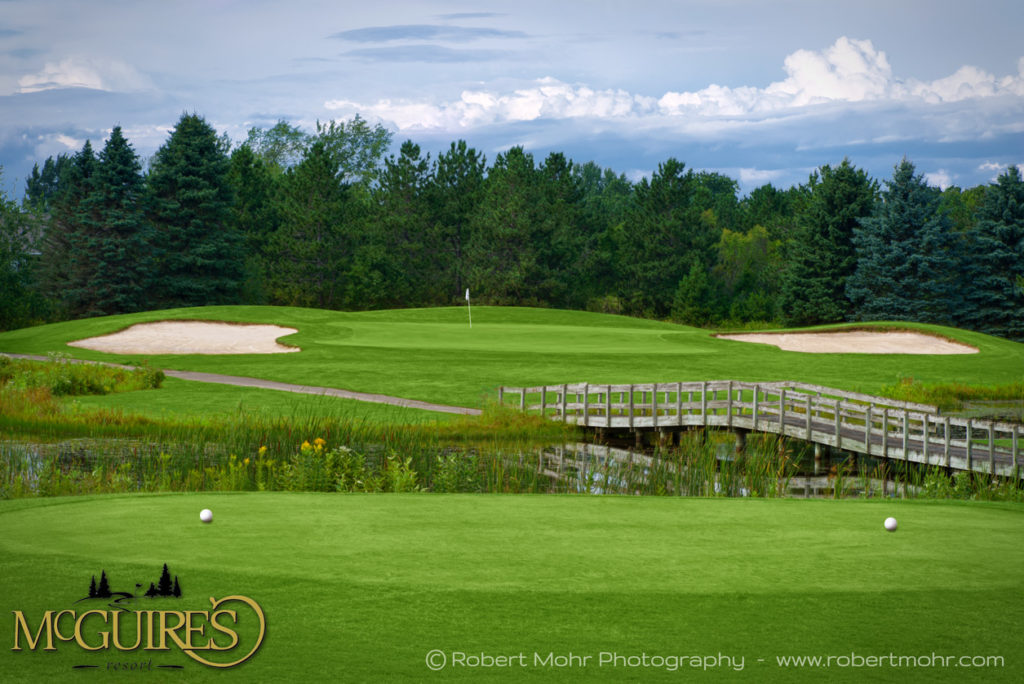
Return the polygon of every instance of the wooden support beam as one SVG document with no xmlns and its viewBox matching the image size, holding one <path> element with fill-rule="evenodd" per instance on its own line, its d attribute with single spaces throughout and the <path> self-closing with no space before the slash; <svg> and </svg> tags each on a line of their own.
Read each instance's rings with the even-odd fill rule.
<svg viewBox="0 0 1024 684">
<path fill-rule="evenodd" d="M 808 393 L 806 401 L 805 431 L 806 439 L 807 441 L 811 441 L 812 435 L 812 396 Z"/>
<path fill-rule="evenodd" d="M 950 424 L 949 417 L 943 417 L 944 439 L 944 463 L 946 468 L 950 467 L 951 458 L 950 447 Z"/>
<path fill-rule="evenodd" d="M 758 399 L 759 391 L 759 386 L 755 384 L 753 392 L 754 392 L 753 401 L 753 416 L 752 420 L 753 424 L 753 428 L 756 432 L 758 429 L 758 423 L 759 397 Z"/>
</svg>

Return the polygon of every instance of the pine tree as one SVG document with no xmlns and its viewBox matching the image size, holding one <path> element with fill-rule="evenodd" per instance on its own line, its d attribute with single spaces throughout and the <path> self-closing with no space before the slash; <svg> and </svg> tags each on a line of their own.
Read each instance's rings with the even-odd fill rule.
<svg viewBox="0 0 1024 684">
<path fill-rule="evenodd" d="M 75 155 L 65 172 L 61 174 L 57 191 L 51 202 L 51 219 L 46 222 L 42 240 L 40 278 L 44 293 L 63 315 L 73 315 L 83 310 L 87 291 L 87 274 L 93 271 L 92 258 L 87 246 L 87 237 L 95 222 L 90 202 L 96 181 L 98 163 L 90 143 L 87 139 L 80 152 Z"/>
<path fill-rule="evenodd" d="M 426 242 L 427 256 L 437 265 L 438 273 L 434 284 L 438 304 L 449 304 L 460 301 L 468 282 L 466 256 L 471 234 L 471 220 L 481 199 L 487 159 L 463 140 L 451 143 L 449 150 L 437 158 L 431 175 L 433 180 L 429 190 L 432 224 L 429 238 Z"/>
<path fill-rule="evenodd" d="M 533 156 L 519 147 L 513 147 L 508 152 L 498 155 L 485 181 L 481 199 L 471 220 L 470 240 L 467 244 L 467 260 L 469 264 L 469 287 L 474 289 L 482 300 L 495 304 L 539 305 L 546 302 L 550 294 L 543 286 L 545 268 L 540 253 L 543 246 L 539 238 L 544 232 L 543 218 L 540 213 L 540 190 Z"/>
<path fill-rule="evenodd" d="M 95 597 L 100 598 L 108 598 L 112 596 L 105 570 L 101 572 L 101 578 L 96 592 Z"/>
<path fill-rule="evenodd" d="M 986 190 L 973 227 L 965 235 L 967 254 L 963 285 L 966 299 L 959 322 L 964 327 L 1024 342 L 1024 288 L 1019 280 L 1024 274 L 1024 181 L 1018 168 L 1012 165 Z"/>
<path fill-rule="evenodd" d="M 346 275 L 350 271 L 353 248 L 348 225 L 349 187 L 339 180 L 339 165 L 322 140 L 311 144 L 302 162 L 287 172 L 283 180 L 280 207 L 280 224 L 269 241 L 275 264 L 268 274 L 267 284 L 272 303 L 323 308 L 339 308 L 345 299 Z"/>
<path fill-rule="evenodd" d="M 88 598 L 96 598 L 97 594 L 97 587 L 95 575 L 92 575 L 88 593 Z"/>
<path fill-rule="evenodd" d="M 423 306 L 435 303 L 433 288 L 442 284 L 427 254 L 428 233 L 431 221 L 426 190 L 431 181 L 429 156 L 421 156 L 420 146 L 406 140 L 401 146 L 399 155 L 386 158 L 376 195 L 378 200 L 375 210 L 375 218 L 368 223 L 375 229 L 373 236 L 388 256 L 382 272 L 384 288 L 376 293 L 367 293 L 373 298 L 368 301 L 369 308 L 389 308 L 407 306 Z"/>
<path fill-rule="evenodd" d="M 649 181 L 646 177 L 635 188 L 635 199 L 626 223 L 621 255 L 623 266 L 619 288 L 632 301 L 636 311 L 659 317 L 670 312 L 679 283 L 691 272 L 694 263 L 710 264 L 713 258 L 712 250 L 720 234 L 713 211 L 705 214 L 698 199 L 699 182 L 693 171 L 685 169 L 685 165 L 673 157 L 660 165 Z"/>
<path fill-rule="evenodd" d="M 801 325 L 842 321 L 851 317 L 853 307 L 846 294 L 847 281 L 858 267 L 853 238 L 859 220 L 872 212 L 878 185 L 869 178 L 866 172 L 855 168 L 847 158 L 838 167 L 824 166 L 812 175 L 809 182 L 810 196 L 807 206 L 800 215 L 796 232 L 791 242 L 787 268 L 784 273 L 780 303 L 784 321 L 789 325 Z"/>
<path fill-rule="evenodd" d="M 910 162 L 904 159 L 897 167 L 870 216 L 861 220 L 861 226 L 854 231 L 854 242 L 858 259 L 856 270 L 847 283 L 847 294 L 855 307 L 858 320 L 901 320 L 951 324 L 958 304 L 961 263 L 949 217 L 940 210 L 941 196 L 937 189 L 929 187 Z"/>
<path fill-rule="evenodd" d="M 182 594 L 178 578 L 175 574 L 174 583 L 172 593 L 173 597 L 180 598 Z"/>
<path fill-rule="evenodd" d="M 154 583 L 151 582 L 148 589 L 145 593 L 145 596 L 150 598 L 158 596 L 158 591 Z"/>
<path fill-rule="evenodd" d="M 143 213 L 144 191 L 140 164 L 137 156 L 119 126 L 114 128 L 99 158 L 90 194 L 86 198 L 92 218 L 82 226 L 85 248 L 90 256 L 79 303 L 81 315 L 96 316 L 137 311 L 144 306 L 150 270 L 148 232 Z"/>
<path fill-rule="evenodd" d="M 153 159 L 149 182 L 151 201 L 151 219 L 155 229 L 156 264 L 154 290 L 156 305 L 167 307 L 234 303 L 238 301 L 243 274 L 242 241 L 231 219 L 232 191 L 228 178 L 229 161 L 222 142 L 208 123 L 199 115 L 187 114 L 181 117 L 167 142 L 159 149 Z"/>
<path fill-rule="evenodd" d="M 246 303 L 263 303 L 267 300 L 266 285 L 267 273 L 276 265 L 269 251 L 270 238 L 279 225 L 277 199 L 279 188 L 280 173 L 271 170 L 270 165 L 259 156 L 247 145 L 242 145 L 233 152 L 230 159 L 229 179 L 235 199 L 231 213 L 233 227 L 242 238 L 245 264 L 245 282 L 243 287 L 242 300 Z"/>
<path fill-rule="evenodd" d="M 167 564 L 164 563 L 162 573 L 158 581 L 157 588 L 157 594 L 160 596 L 171 596 L 173 593 L 172 581 Z"/>
</svg>

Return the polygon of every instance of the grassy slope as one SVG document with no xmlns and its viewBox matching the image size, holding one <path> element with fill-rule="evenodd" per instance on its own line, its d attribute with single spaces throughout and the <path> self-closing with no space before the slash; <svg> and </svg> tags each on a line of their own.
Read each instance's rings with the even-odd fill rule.
<svg viewBox="0 0 1024 684">
<path fill-rule="evenodd" d="M 1024 621 L 1024 546 L 1024 507 L 1007 505 L 902 502 L 411 495 L 373 496 L 275 493 L 127 496 L 0 502 L 0 613 L 66 608 L 84 593 L 90 575 L 105 569 L 115 586 L 148 578 L 165 563 L 182 578 L 183 608 L 201 608 L 207 597 L 238 593 L 256 597 L 267 613 L 269 629 L 265 646 L 252 661 L 231 673 L 209 671 L 179 654 L 157 655 L 153 662 L 186 664 L 181 676 L 192 682 L 231 675 L 253 681 L 478 679 L 563 681 L 574 676 L 612 680 L 672 680 L 694 675 L 713 681 L 892 681 L 1020 681 L 1024 674 L 1018 632 Z M 490 654 L 548 652 L 745 656 L 746 671 L 626 671 L 592 667 L 572 673 L 549 669 L 426 671 L 423 658 L 430 649 Z M 773 663 L 776 655 L 867 655 L 1003 655 L 1007 666 L 1000 669 L 781 670 Z M 0 681 L 79 681 L 71 665 L 108 660 L 61 643 L 58 653 L 11 653 L 11 619 L 0 621 Z M 889 514 L 900 518 L 899 532 L 887 534 L 880 523 Z M 205 527 L 197 519 L 201 507 L 213 508 L 215 523 Z"/>
<path fill-rule="evenodd" d="M 479 307 L 474 310 L 474 327 L 469 330 L 464 308 L 446 308 L 347 313 L 295 308 L 243 306 L 170 310 L 61 323 L 0 334 L 0 351 L 38 353 L 60 350 L 81 358 L 131 362 L 141 359 L 66 347 L 66 342 L 115 331 L 139 322 L 169 319 L 202 319 L 268 323 L 297 327 L 299 332 L 281 340 L 302 347 L 300 354 L 221 356 L 152 356 L 150 362 L 160 367 L 217 372 L 373 392 L 460 405 L 480 406 L 497 386 L 585 381 L 593 383 L 725 379 L 756 381 L 795 380 L 871 392 L 904 376 L 932 382 L 999 383 L 1017 380 L 1024 365 L 1024 345 L 970 332 L 911 323 L 904 327 L 942 334 L 979 348 L 980 354 L 951 356 L 812 354 L 781 351 L 775 347 L 714 339 L 708 331 L 665 323 L 591 313 L 506 307 Z"/>
<path fill-rule="evenodd" d="M 313 416 L 338 419 L 358 419 L 377 423 L 410 424 L 429 422 L 448 422 L 456 417 L 452 414 L 440 413 L 345 399 L 193 382 L 168 377 L 160 389 L 102 395 L 80 396 L 65 401 L 80 410 L 112 409 L 156 419 L 184 420 L 196 416 L 207 418 L 231 418 L 242 415 L 255 417 L 290 416 L 306 417 Z"/>
</svg>

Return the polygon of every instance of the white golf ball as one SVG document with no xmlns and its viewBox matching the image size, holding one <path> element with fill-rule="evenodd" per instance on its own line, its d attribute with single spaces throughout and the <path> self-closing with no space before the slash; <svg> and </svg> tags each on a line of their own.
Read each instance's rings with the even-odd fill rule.
<svg viewBox="0 0 1024 684">
<path fill-rule="evenodd" d="M 885 529 L 891 532 L 896 530 L 898 525 L 897 520 L 893 517 L 889 517 L 885 519 L 884 524 Z"/>
<path fill-rule="evenodd" d="M 212 522 L 213 516 L 213 512 L 209 509 L 203 509 L 200 513 L 200 520 L 204 523 L 208 523 Z"/>
</svg>

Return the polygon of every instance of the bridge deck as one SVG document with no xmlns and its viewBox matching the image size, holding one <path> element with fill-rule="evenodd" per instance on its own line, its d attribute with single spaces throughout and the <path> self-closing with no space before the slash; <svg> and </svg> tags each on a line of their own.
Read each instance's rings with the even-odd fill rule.
<svg viewBox="0 0 1024 684">
<path fill-rule="evenodd" d="M 518 408 L 588 428 L 637 431 L 711 427 L 779 434 L 848 451 L 885 458 L 1021 478 L 1019 463 L 1024 435 L 1023 425 L 944 416 L 934 407 L 799 383 L 747 383 L 735 381 L 614 385 L 568 384 L 526 388 L 500 387 L 499 397 L 503 404 L 510 395 L 518 395 Z"/>
</svg>

